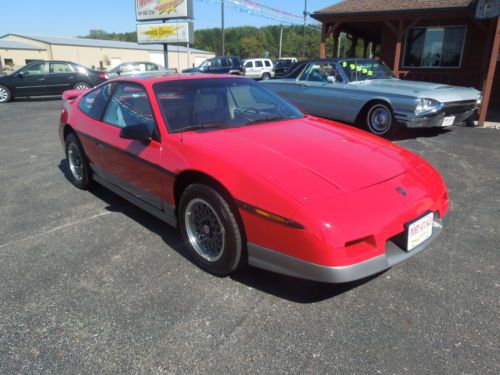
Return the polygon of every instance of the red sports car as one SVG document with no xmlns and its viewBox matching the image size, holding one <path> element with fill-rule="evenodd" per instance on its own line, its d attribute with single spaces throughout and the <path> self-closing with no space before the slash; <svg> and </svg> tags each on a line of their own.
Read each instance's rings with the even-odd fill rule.
<svg viewBox="0 0 500 375">
<path fill-rule="evenodd" d="M 442 218 L 448 210 L 448 193 L 442 177 L 428 162 L 406 150 L 385 140 L 348 126 L 307 115 L 253 80 L 239 77 L 206 75 L 154 78 L 119 79 L 107 82 L 87 92 L 66 92 L 59 131 L 65 150 L 72 183 L 80 189 L 86 189 L 92 181 L 96 181 L 169 224 L 179 228 L 193 257 L 201 267 L 215 274 L 226 275 L 247 264 L 288 275 L 325 282 L 345 282 L 362 278 L 382 271 L 418 253 L 431 243 L 442 230 Z"/>
</svg>

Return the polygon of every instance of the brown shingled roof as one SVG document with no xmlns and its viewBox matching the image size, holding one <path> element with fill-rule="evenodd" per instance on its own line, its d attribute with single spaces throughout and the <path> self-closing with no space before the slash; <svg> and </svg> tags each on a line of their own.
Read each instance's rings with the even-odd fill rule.
<svg viewBox="0 0 500 375">
<path fill-rule="evenodd" d="M 396 12 L 418 10 L 456 8 L 465 8 L 472 4 L 476 0 L 344 0 L 315 12 L 317 14 L 346 14 L 377 12 Z"/>
</svg>

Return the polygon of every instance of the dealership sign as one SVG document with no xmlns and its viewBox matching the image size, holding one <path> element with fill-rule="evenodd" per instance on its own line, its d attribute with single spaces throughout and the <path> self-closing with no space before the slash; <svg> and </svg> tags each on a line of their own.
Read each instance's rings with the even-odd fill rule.
<svg viewBox="0 0 500 375">
<path fill-rule="evenodd" d="M 193 4 L 192 0 L 136 0 L 136 20 L 141 21 L 158 20 L 180 18 L 193 18 Z"/>
<path fill-rule="evenodd" d="M 148 44 L 175 43 L 194 43 L 194 31 L 192 22 L 176 22 L 174 23 L 156 23 L 138 24 L 137 29 L 138 43 Z"/>
</svg>

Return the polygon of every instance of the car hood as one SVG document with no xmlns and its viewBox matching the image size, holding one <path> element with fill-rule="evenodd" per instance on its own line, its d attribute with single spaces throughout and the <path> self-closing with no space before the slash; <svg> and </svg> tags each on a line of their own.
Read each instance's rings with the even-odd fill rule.
<svg viewBox="0 0 500 375">
<path fill-rule="evenodd" d="M 194 142 L 196 147 L 220 155 L 223 159 L 231 161 L 235 166 L 265 179 L 279 186 L 299 199 L 312 198 L 314 195 L 346 191 L 355 191 L 385 181 L 403 173 L 414 166 L 420 159 L 406 150 L 383 139 L 344 125 L 310 117 L 301 119 L 230 129 L 184 133 L 184 142 Z"/>
<path fill-rule="evenodd" d="M 380 93 L 415 96 L 417 97 L 434 99 L 444 103 L 449 102 L 467 100 L 475 100 L 482 94 L 478 90 L 471 88 L 434 83 L 407 80 L 393 79 L 378 79 L 349 84 L 352 85 L 361 85 L 371 89 L 375 92 Z"/>
</svg>

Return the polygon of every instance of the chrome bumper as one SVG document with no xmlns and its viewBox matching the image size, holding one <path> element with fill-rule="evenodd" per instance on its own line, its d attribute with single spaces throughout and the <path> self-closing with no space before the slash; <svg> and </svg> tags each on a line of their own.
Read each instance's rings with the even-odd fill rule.
<svg viewBox="0 0 500 375">
<path fill-rule="evenodd" d="M 326 266 L 313 263 L 284 254 L 274 250 L 263 247 L 253 243 L 248 243 L 249 264 L 256 267 L 281 274 L 311 280 L 329 283 L 341 283 L 353 281 L 360 279 L 379 273 L 400 263 L 422 251 L 438 237 L 442 230 L 442 221 L 435 216 L 433 224 L 433 234 L 429 239 L 414 249 L 410 252 L 406 252 L 392 241 L 388 241 L 386 245 L 385 254 L 378 256 L 356 264 L 338 267 Z"/>
<path fill-rule="evenodd" d="M 410 128 L 422 128 L 439 127 L 443 127 L 443 122 L 446 115 L 443 113 L 438 113 L 430 116 L 416 117 L 410 120 L 408 119 L 398 119 L 399 122 L 405 125 Z M 458 124 L 463 122 L 469 118 L 473 114 L 475 110 L 468 111 L 453 115 L 455 119 L 452 125 Z"/>
</svg>

